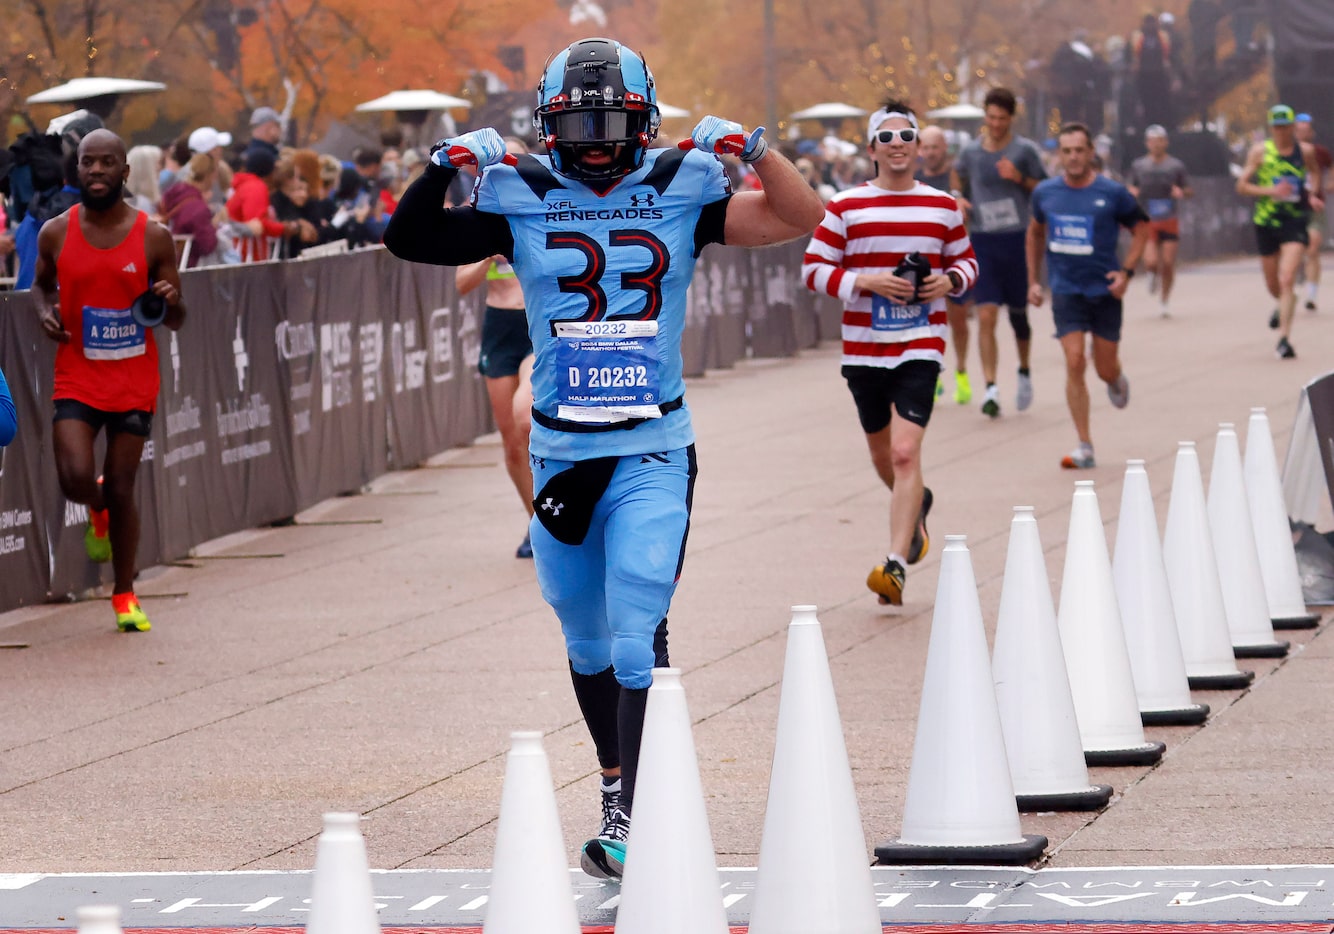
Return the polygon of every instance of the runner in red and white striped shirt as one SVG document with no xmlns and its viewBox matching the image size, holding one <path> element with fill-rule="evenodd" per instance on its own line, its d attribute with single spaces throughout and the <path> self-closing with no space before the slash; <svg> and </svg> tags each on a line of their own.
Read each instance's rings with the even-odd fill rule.
<svg viewBox="0 0 1334 934">
<path fill-rule="evenodd" d="M 918 562 L 930 546 L 925 522 L 933 494 L 922 485 L 921 444 L 930 417 L 948 329 L 945 295 L 961 296 L 977 278 L 977 265 L 956 199 L 915 180 L 918 153 L 917 120 L 911 109 L 897 101 L 889 101 L 868 121 L 868 150 L 878 172 L 870 183 L 838 193 L 827 205 L 825 217 L 809 242 L 802 266 L 806 287 L 844 301 L 842 373 L 854 398 L 876 472 L 891 490 L 889 555 L 868 576 L 867 585 L 885 603 L 901 605 L 906 565 Z M 931 271 L 916 284 L 898 274 L 915 258 L 924 261 Z"/>
</svg>

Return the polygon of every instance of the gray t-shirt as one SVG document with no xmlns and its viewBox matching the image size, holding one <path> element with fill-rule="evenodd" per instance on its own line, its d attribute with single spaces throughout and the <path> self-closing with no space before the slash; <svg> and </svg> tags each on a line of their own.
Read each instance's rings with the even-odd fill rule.
<svg viewBox="0 0 1334 934">
<path fill-rule="evenodd" d="M 961 152 L 955 164 L 965 195 L 972 203 L 970 230 L 985 233 L 1005 233 L 1025 230 L 1029 222 L 1029 193 L 1019 184 L 1001 178 L 996 166 L 1002 157 L 1007 158 L 1025 177 L 1040 180 L 1047 178 L 1038 147 L 1028 138 L 1016 136 L 1000 151 L 987 151 L 980 140 L 973 140 Z"/>
<path fill-rule="evenodd" d="M 1129 185 L 1138 189 L 1138 201 L 1152 221 L 1176 218 L 1178 211 L 1177 201 L 1172 195 L 1172 188 L 1177 185 L 1183 189 L 1189 185 L 1185 165 L 1178 159 L 1169 155 L 1160 162 L 1155 162 L 1151 156 L 1146 155 L 1134 160 L 1128 180 Z"/>
</svg>

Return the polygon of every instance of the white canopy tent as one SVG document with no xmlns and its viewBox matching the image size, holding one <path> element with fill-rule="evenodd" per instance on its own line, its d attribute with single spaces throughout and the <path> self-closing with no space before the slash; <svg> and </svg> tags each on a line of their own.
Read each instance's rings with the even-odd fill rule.
<svg viewBox="0 0 1334 934">
<path fill-rule="evenodd" d="M 73 79 L 65 84 L 36 93 L 26 98 L 26 102 L 32 104 L 59 103 L 73 103 L 110 95 L 164 91 L 167 87 L 164 83 L 131 79 L 91 77 Z"/>
<path fill-rule="evenodd" d="M 465 99 L 434 91 L 434 90 L 397 90 L 378 98 L 355 106 L 357 112 L 416 111 L 446 110 L 453 108 L 472 108 L 472 103 Z"/>
<path fill-rule="evenodd" d="M 848 118 L 865 117 L 869 112 L 851 105 L 839 102 L 828 102 L 818 104 L 790 114 L 791 120 L 805 120 L 810 119 L 824 121 L 836 121 Z"/>
<path fill-rule="evenodd" d="M 985 115 L 985 111 L 980 107 L 967 103 L 958 103 L 944 107 L 932 110 L 927 113 L 928 118 L 938 120 L 981 120 Z"/>
<path fill-rule="evenodd" d="M 104 119 L 108 118 L 122 95 L 165 91 L 167 86 L 160 82 L 108 77 L 85 77 L 73 79 L 64 84 L 28 96 L 25 100 L 30 104 L 73 104 Z"/>
</svg>

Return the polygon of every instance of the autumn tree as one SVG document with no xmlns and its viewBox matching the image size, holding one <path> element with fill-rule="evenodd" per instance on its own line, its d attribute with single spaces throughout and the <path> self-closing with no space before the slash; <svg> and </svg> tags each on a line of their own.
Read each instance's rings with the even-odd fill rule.
<svg viewBox="0 0 1334 934">
<path fill-rule="evenodd" d="M 972 90 L 1002 83 L 1022 90 L 1059 44 L 1069 40 L 1077 28 L 1087 28 L 1092 42 L 1128 33 L 1138 22 L 1137 8 L 1116 0 L 1089 0 L 1076 4 L 1045 0 L 773 0 L 779 117 L 822 101 L 839 100 L 869 109 L 888 94 L 906 97 L 922 110 L 954 103 Z M 694 111 L 720 113 L 755 125 L 765 119 L 762 4 L 738 4 L 716 0 L 678 0 L 660 11 L 661 38 L 655 47 L 660 88 Z M 699 22 L 718 23 L 717 28 L 699 30 Z M 1166 8 L 1184 8 L 1184 2 L 1170 2 Z"/>
</svg>

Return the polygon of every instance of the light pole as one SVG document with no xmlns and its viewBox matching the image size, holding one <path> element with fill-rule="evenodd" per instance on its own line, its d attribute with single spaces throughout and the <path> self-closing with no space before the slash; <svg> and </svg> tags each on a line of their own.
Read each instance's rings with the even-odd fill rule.
<svg viewBox="0 0 1334 934">
<path fill-rule="evenodd" d="M 768 127 L 773 139 L 778 139 L 775 36 L 774 0 L 763 0 L 763 32 L 765 87 L 766 117 Z"/>
</svg>

